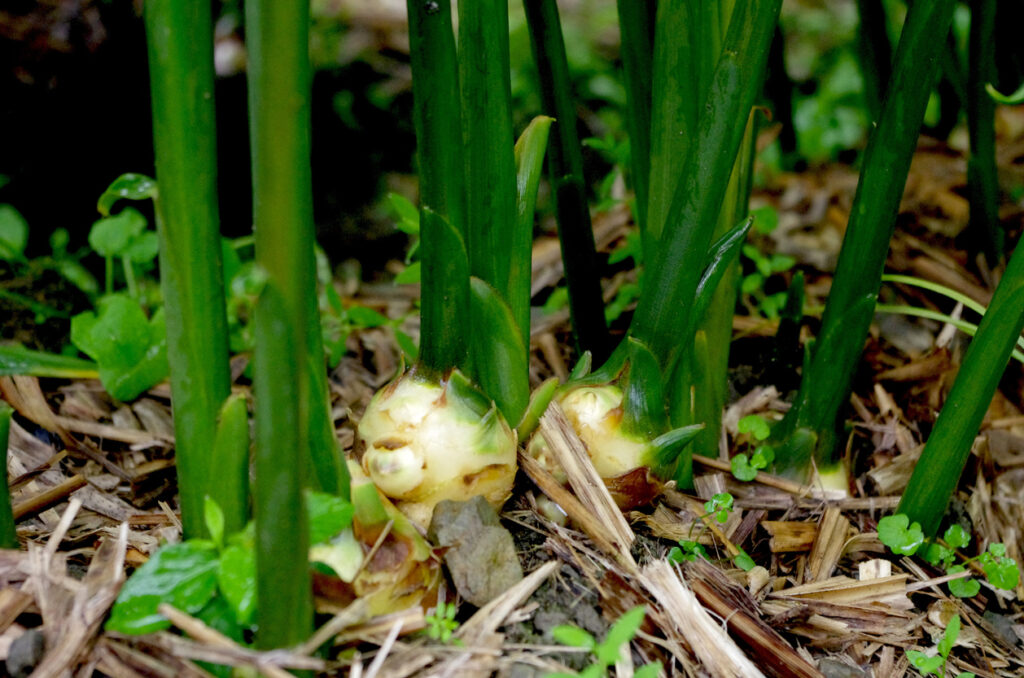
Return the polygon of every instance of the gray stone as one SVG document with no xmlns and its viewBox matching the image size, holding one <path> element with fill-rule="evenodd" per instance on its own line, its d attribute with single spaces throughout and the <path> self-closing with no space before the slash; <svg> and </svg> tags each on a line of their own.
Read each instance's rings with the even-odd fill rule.
<svg viewBox="0 0 1024 678">
<path fill-rule="evenodd" d="M 826 678 L 867 678 L 870 674 L 862 669 L 852 666 L 837 659 L 826 657 L 819 661 L 818 668 Z"/>
<path fill-rule="evenodd" d="M 512 536 L 501 524 L 496 512 L 483 497 L 478 496 L 466 502 L 442 501 L 435 507 L 428 535 L 438 546 L 445 548 L 444 559 L 455 588 L 465 600 L 478 607 L 484 605 L 520 581 L 523 575 Z"/>
<path fill-rule="evenodd" d="M 6 663 L 7 671 L 12 678 L 23 678 L 29 676 L 42 658 L 45 650 L 45 640 L 43 634 L 35 629 L 29 629 L 13 640 L 10 646 Z"/>
</svg>

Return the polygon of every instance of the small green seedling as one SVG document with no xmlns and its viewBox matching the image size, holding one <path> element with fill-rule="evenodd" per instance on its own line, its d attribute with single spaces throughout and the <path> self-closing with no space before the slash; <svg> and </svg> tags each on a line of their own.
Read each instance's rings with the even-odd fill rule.
<svg viewBox="0 0 1024 678">
<path fill-rule="evenodd" d="M 596 661 L 578 674 L 558 673 L 549 673 L 545 678 L 569 678 L 575 675 L 585 678 L 599 678 L 607 676 L 608 668 L 616 663 L 628 649 L 629 644 L 639 629 L 645 617 L 644 606 L 638 606 L 625 613 L 609 629 L 603 641 L 599 643 L 592 634 L 574 625 L 563 625 L 555 627 L 551 632 L 554 639 L 564 645 L 586 649 L 593 654 Z M 638 678 L 653 678 L 661 672 L 660 661 L 637 668 L 633 674 Z"/>
<path fill-rule="evenodd" d="M 404 196 L 391 192 L 386 196 L 390 210 L 395 218 L 395 225 L 398 230 L 410 236 L 410 240 L 405 259 L 406 268 L 395 277 L 395 284 L 411 284 L 420 282 L 421 262 L 413 260 L 418 252 L 420 241 L 420 217 L 418 208 Z"/>
<path fill-rule="evenodd" d="M 751 306 L 764 316 L 771 319 L 777 319 L 787 297 L 785 291 L 768 294 L 765 290 L 766 284 L 771 277 L 788 271 L 797 263 L 793 257 L 782 254 L 765 255 L 756 245 L 746 244 L 741 250 L 744 257 L 753 266 L 754 271 L 743 277 L 741 284 L 741 292 L 749 301 Z M 751 211 L 755 218 L 754 228 L 757 232 L 765 235 L 775 230 L 778 224 L 778 215 L 773 208 L 765 206 Z"/>
<path fill-rule="evenodd" d="M 756 566 L 755 561 L 742 549 L 738 549 L 739 553 L 733 558 L 734 565 L 746 572 L 748 572 Z"/>
<path fill-rule="evenodd" d="M 946 668 L 949 655 L 959 634 L 961 625 L 959 615 L 954 615 L 950 620 L 945 630 L 943 637 L 936 646 L 936 654 L 930 655 L 920 651 L 912 650 L 907 650 L 907 656 L 911 665 L 923 676 L 933 675 L 939 678 L 943 678 L 947 675 Z M 957 678 L 974 678 L 974 673 L 965 671 L 957 674 Z"/>
<path fill-rule="evenodd" d="M 713 494 L 712 498 L 703 504 L 708 515 L 714 515 L 716 519 L 719 523 L 725 523 L 728 519 L 730 513 L 733 507 L 734 499 L 732 495 L 727 492 Z"/>
<path fill-rule="evenodd" d="M 990 544 L 986 551 L 975 557 L 963 560 L 961 564 L 953 564 L 957 557 L 956 549 L 963 549 L 970 544 L 970 534 L 959 525 L 954 524 L 947 528 L 942 539 L 928 544 L 926 549 L 920 552 L 923 558 L 932 565 L 944 568 L 948 575 L 963 573 L 971 562 L 978 561 L 990 584 L 997 589 L 1012 590 L 1018 585 L 1020 576 L 1018 563 L 1006 555 L 1006 546 L 1000 543 Z M 896 554 L 910 556 L 917 554 L 925 543 L 920 524 L 911 522 L 905 514 L 896 514 L 880 519 L 878 526 L 879 540 Z M 949 581 L 949 590 L 955 597 L 968 598 L 978 594 L 980 590 L 980 583 L 973 578 L 965 577 Z"/>
<path fill-rule="evenodd" d="M 678 563 L 695 561 L 698 557 L 708 559 L 706 549 L 699 543 L 695 541 L 681 540 L 676 547 L 672 547 L 666 556 L 669 563 Z"/>
<path fill-rule="evenodd" d="M 752 451 L 736 454 L 731 461 L 731 471 L 734 477 L 742 481 L 753 481 L 759 471 L 769 468 L 775 459 L 775 449 L 770 445 L 762 443 L 770 436 L 771 431 L 769 423 L 762 417 L 758 415 L 749 415 L 738 421 L 738 430 L 740 434 L 748 434 L 752 440 L 763 444 L 755 445 L 754 443 L 748 444 Z"/>
<path fill-rule="evenodd" d="M 455 620 L 457 609 L 454 603 L 447 604 L 443 601 L 438 601 L 437 607 L 424 617 L 427 625 L 423 632 L 431 639 L 446 644 L 453 640 L 452 636 L 459 626 L 459 622 Z M 455 643 L 459 645 L 459 639 L 454 639 Z"/>
</svg>

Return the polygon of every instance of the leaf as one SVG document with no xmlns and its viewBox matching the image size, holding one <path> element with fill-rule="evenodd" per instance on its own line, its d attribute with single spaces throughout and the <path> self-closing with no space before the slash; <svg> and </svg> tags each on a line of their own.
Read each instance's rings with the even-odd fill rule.
<svg viewBox="0 0 1024 678">
<path fill-rule="evenodd" d="M 490 285 L 477 277 L 471 277 L 470 316 L 482 322 L 481 331 L 468 333 L 473 377 L 487 395 L 495 401 L 508 422 L 519 422 L 527 407 L 529 401 L 528 354 L 523 344 L 522 336 L 509 307 L 499 293 Z"/>
<path fill-rule="evenodd" d="M 400 273 L 396 275 L 394 280 L 395 284 L 418 284 L 421 280 L 421 274 L 422 264 L 420 261 L 416 261 L 405 267 Z"/>
<path fill-rule="evenodd" d="M 972 598 L 980 592 L 980 582 L 973 578 L 962 578 L 948 581 L 948 587 L 951 594 L 960 598 Z M 959 573 L 965 571 L 965 567 L 959 565 L 948 568 L 946 573 L 950 575 Z"/>
<path fill-rule="evenodd" d="M 909 517 L 904 514 L 895 514 L 881 519 L 878 524 L 878 534 L 880 541 L 896 554 L 901 555 L 913 555 L 923 543 L 924 537 L 920 524 L 916 522 L 910 524 Z"/>
<path fill-rule="evenodd" d="M 159 248 L 157 233 L 153 231 L 144 231 L 140 235 L 130 242 L 121 255 L 126 257 L 135 263 L 145 263 L 152 262 L 157 256 Z"/>
<path fill-rule="evenodd" d="M 214 543 L 219 549 L 223 547 L 224 541 L 225 518 L 222 509 L 209 495 L 204 497 L 204 521 L 207 529 Z"/>
<path fill-rule="evenodd" d="M 737 425 L 737 429 L 741 433 L 751 434 L 756 440 L 761 441 L 765 440 L 770 436 L 771 432 L 770 426 L 764 418 L 758 415 L 747 415 L 740 420 Z"/>
<path fill-rule="evenodd" d="M 1013 590 L 1019 582 L 1019 569 L 1017 563 L 1013 559 L 1003 556 L 979 559 L 988 580 L 994 587 L 1005 590 Z"/>
<path fill-rule="evenodd" d="M 938 653 L 944 658 L 948 658 L 951 651 L 959 634 L 961 626 L 960 618 L 958 614 L 954 614 L 948 623 L 945 629 L 943 637 L 937 645 Z"/>
<path fill-rule="evenodd" d="M 336 495 L 312 491 L 306 491 L 306 505 L 309 521 L 310 545 L 327 542 L 351 525 L 355 509 L 352 503 Z"/>
<path fill-rule="evenodd" d="M 765 469 L 774 461 L 775 457 L 774 448 L 769 445 L 761 445 L 755 449 L 750 461 L 751 466 L 756 469 Z"/>
<path fill-rule="evenodd" d="M 933 673 L 941 678 L 942 675 L 941 670 L 943 663 L 942 657 L 937 655 L 933 656 L 926 655 L 922 652 L 913 650 L 907 650 L 907 656 L 911 665 L 923 674 Z"/>
<path fill-rule="evenodd" d="M 117 598 L 106 626 L 107 630 L 130 634 L 143 634 L 169 628 L 171 623 L 157 612 L 158 605 L 164 601 L 189 614 L 194 614 L 200 611 L 214 595 L 217 585 L 217 554 L 213 543 L 205 540 L 192 540 L 184 543 L 167 545 L 161 548 L 128 579 Z"/>
<path fill-rule="evenodd" d="M 143 200 L 158 197 L 158 189 L 155 180 L 145 175 L 134 173 L 125 173 L 115 179 L 98 199 L 97 210 L 104 216 L 109 215 L 110 210 L 117 201 L 122 199 L 131 200 Z"/>
<path fill-rule="evenodd" d="M 386 196 L 389 206 L 397 218 L 396 224 L 396 228 L 404 233 L 411 235 L 419 235 L 420 231 L 420 222 L 419 211 L 414 204 L 403 195 L 393 192 L 389 192 Z"/>
<path fill-rule="evenodd" d="M 560 644 L 573 647 L 579 647 L 591 650 L 596 649 L 596 640 L 590 633 L 578 627 L 571 625 L 559 625 L 551 630 L 552 638 Z"/>
<path fill-rule="evenodd" d="M 633 638 L 643 622 L 645 615 L 645 607 L 640 605 L 624 613 L 611 627 L 608 631 L 604 641 L 597 648 L 596 653 L 598 660 L 606 665 L 614 664 L 618 660 L 623 649 Z"/>
<path fill-rule="evenodd" d="M 32 350 L 16 344 L 12 345 L 0 345 L 0 376 L 13 376 L 17 375 L 77 379 L 98 377 L 98 367 L 95 363 L 77 358 Z"/>
<path fill-rule="evenodd" d="M 217 583 L 221 592 L 233 611 L 237 622 L 243 626 L 251 625 L 256 608 L 256 571 L 254 550 L 251 544 L 235 543 L 226 547 L 221 554 L 217 575 Z"/>
<path fill-rule="evenodd" d="M 778 224 L 778 213 L 772 206 L 764 206 L 750 210 L 751 214 L 754 218 L 754 229 L 761 234 L 769 234 L 777 228 Z"/>
<path fill-rule="evenodd" d="M 1016 105 L 1024 102 L 1024 83 L 1013 93 L 1009 95 L 1004 95 L 997 90 L 991 83 L 987 83 L 985 87 L 988 94 L 998 103 L 1006 105 Z"/>
<path fill-rule="evenodd" d="M 733 561 L 736 566 L 742 570 L 748 572 L 756 566 L 755 562 L 745 551 L 741 550 L 739 554 L 734 557 Z"/>
<path fill-rule="evenodd" d="M 952 524 L 945 532 L 943 538 L 946 543 L 953 549 L 959 549 L 964 548 L 970 544 L 971 536 L 960 524 Z"/>
<path fill-rule="evenodd" d="M 148 321 L 136 301 L 124 295 L 117 294 L 104 297 L 98 304 L 99 313 L 87 312 L 73 316 L 71 324 L 71 339 L 75 346 L 99 363 L 100 378 L 110 395 L 121 401 L 131 400 L 165 378 L 168 373 L 166 350 L 166 333 L 163 314 L 160 310 Z"/>
<path fill-rule="evenodd" d="M 346 311 L 349 322 L 360 328 L 373 328 L 382 326 L 388 323 L 388 318 L 375 310 L 362 306 L 351 306 Z"/>
<path fill-rule="evenodd" d="M 660 661 L 655 661 L 655 662 L 643 665 L 637 668 L 634 672 L 634 678 L 657 678 L 661 673 L 663 667 Z"/>
<path fill-rule="evenodd" d="M 89 233 L 88 240 L 90 247 L 103 257 L 112 257 L 124 255 L 133 241 L 140 236 L 147 226 L 147 222 L 144 216 L 134 208 L 128 207 L 115 215 L 102 218 L 94 223 Z"/>
<path fill-rule="evenodd" d="M 758 471 L 750 465 L 747 454 L 741 453 L 734 456 L 730 462 L 732 475 L 740 481 L 748 482 L 754 480 Z"/>
<path fill-rule="evenodd" d="M 10 261 L 23 259 L 25 249 L 27 245 L 29 229 L 26 221 L 20 213 L 12 206 L 8 204 L 1 204 L 0 209 L 0 260 Z"/>
</svg>

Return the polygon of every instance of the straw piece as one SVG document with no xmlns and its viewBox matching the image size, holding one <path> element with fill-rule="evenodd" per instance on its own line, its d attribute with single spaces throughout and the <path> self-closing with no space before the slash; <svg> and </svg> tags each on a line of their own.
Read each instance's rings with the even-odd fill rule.
<svg viewBox="0 0 1024 678">
<path fill-rule="evenodd" d="M 825 510 L 818 525 L 818 534 L 808 560 L 808 566 L 806 572 L 807 581 L 819 581 L 831 576 L 837 565 L 853 527 L 837 508 L 831 507 Z"/>
<path fill-rule="evenodd" d="M 655 561 L 642 569 L 640 580 L 665 611 L 671 628 L 666 630 L 683 638 L 702 663 L 702 668 L 717 678 L 764 678 L 764 674 L 746 656 L 725 632 L 720 624 L 701 606 L 693 592 L 666 561 Z"/>
</svg>

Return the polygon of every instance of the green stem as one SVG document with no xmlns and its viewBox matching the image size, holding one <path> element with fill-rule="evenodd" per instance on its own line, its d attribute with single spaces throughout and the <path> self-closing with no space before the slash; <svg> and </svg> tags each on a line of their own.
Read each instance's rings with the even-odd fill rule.
<svg viewBox="0 0 1024 678">
<path fill-rule="evenodd" d="M 421 324 L 419 360 L 424 367 L 439 375 L 453 367 L 465 367 L 467 353 L 465 331 L 469 287 L 464 238 L 466 234 L 462 122 L 459 91 L 459 78 L 450 2 L 446 0 L 430 3 L 419 0 L 408 0 L 411 66 L 413 74 L 414 119 L 418 149 L 421 213 Z"/>
<path fill-rule="evenodd" d="M 217 479 L 220 499 L 218 503 L 223 512 L 225 520 L 225 534 L 233 534 L 242 530 L 249 519 L 249 465 L 250 439 L 246 396 L 238 394 L 229 397 L 221 407 L 213 452 L 212 477 Z"/>
<path fill-rule="evenodd" d="M 514 145 L 511 111 L 508 0 L 475 0 L 459 4 L 459 55 L 465 149 L 467 220 L 466 242 L 469 256 L 470 272 L 503 293 L 507 289 L 512 256 L 521 256 L 520 252 L 510 251 L 507 241 L 513 231 L 516 212 Z"/>
<path fill-rule="evenodd" d="M 576 127 L 576 111 L 556 0 L 525 0 L 524 4 L 535 62 L 538 70 L 544 113 L 555 118 L 548 153 L 548 160 L 555 197 L 559 238 L 568 287 L 570 313 L 577 346 L 580 352 L 590 351 L 596 360 L 602 361 L 608 356 L 609 344 L 595 243 L 587 199 L 581 148 Z"/>
<path fill-rule="evenodd" d="M 633 336 L 648 344 L 664 369 L 675 356 L 681 336 L 688 336 L 697 321 L 681 311 L 693 297 L 699 281 L 735 160 L 746 128 L 745 122 L 761 87 L 768 50 L 782 0 L 751 0 L 737 4 L 706 98 L 696 137 L 690 147 L 665 220 L 666 227 L 655 257 L 650 261 L 644 290 L 631 326 Z"/>
<path fill-rule="evenodd" d="M 150 67 L 156 165 L 160 193 L 156 208 L 162 290 L 167 322 L 168 347 L 176 444 L 176 461 L 185 536 L 192 537 L 204 534 L 203 499 L 207 493 L 220 503 L 218 484 L 210 481 L 210 451 L 213 447 L 218 409 L 230 390 L 227 327 L 222 277 L 217 193 L 212 20 L 209 3 L 198 0 L 150 0 L 144 5 Z M 112 273 L 112 261 L 108 260 L 108 280 Z"/>
<path fill-rule="evenodd" d="M 635 208 L 636 220 L 641 234 L 645 232 L 647 221 L 647 211 L 649 195 L 651 102 L 652 90 L 653 18 L 655 10 L 655 0 L 618 0 L 617 4 L 621 37 L 621 52 L 627 96 L 627 124 L 630 142 L 631 178 L 635 196 Z"/>
<path fill-rule="evenodd" d="M 970 202 L 970 227 L 976 237 L 975 241 L 982 244 L 990 267 L 996 267 L 1005 253 L 1004 233 L 1000 225 L 998 210 L 999 190 L 995 146 L 995 103 L 986 90 L 986 85 L 995 79 L 995 22 L 996 0 L 972 0 L 969 45 L 969 76 L 966 83 L 966 101 L 970 148 L 968 163 L 968 190 Z"/>
<path fill-rule="evenodd" d="M 250 130 L 252 155 L 256 262 L 266 281 L 255 306 L 253 370 L 256 430 L 254 515 L 256 523 L 256 546 L 259 646 L 263 648 L 291 646 L 307 638 L 312 626 L 311 582 L 308 567 L 308 533 L 302 493 L 310 460 L 309 446 L 314 437 L 314 392 L 313 365 L 324 358 L 309 350 L 320 334 L 316 316 L 309 136 L 310 115 L 309 10 L 308 2 L 284 3 L 268 0 L 252 0 L 246 4 Z"/>
<path fill-rule="evenodd" d="M 891 76 L 892 64 L 892 49 L 887 30 L 887 19 L 882 0 L 857 0 L 859 18 L 858 33 L 858 43 L 862 74 L 864 78 L 867 107 L 872 119 L 878 121 L 881 112 L 883 97 Z"/>
<path fill-rule="evenodd" d="M 818 436 L 819 467 L 834 464 L 835 432 L 839 411 L 848 399 L 853 376 L 871 320 L 898 208 L 927 102 L 946 42 L 935 38 L 947 34 L 955 4 L 954 0 L 935 0 L 931 2 L 915 2 L 909 11 L 897 51 L 892 79 L 880 120 L 869 140 L 847 230 L 818 340 L 794 407 L 788 414 L 780 430 L 783 435 L 799 428 L 807 429 Z M 785 458 L 777 460 L 782 470 L 790 467 Z M 808 469 L 791 469 L 803 474 Z"/>
<path fill-rule="evenodd" d="M 0 401 L 0 458 L 3 462 L 2 480 L 0 480 L 0 548 L 7 549 L 15 549 L 19 548 L 8 483 L 7 470 L 7 464 L 10 424 L 13 410 L 6 402 Z"/>
<path fill-rule="evenodd" d="M 970 345 L 956 379 L 902 498 L 898 510 L 921 524 L 927 536 L 936 533 L 949 501 L 958 483 L 975 438 L 1017 341 L 1024 327 L 1024 252 L 1019 248 L 1014 254 Z"/>
</svg>

